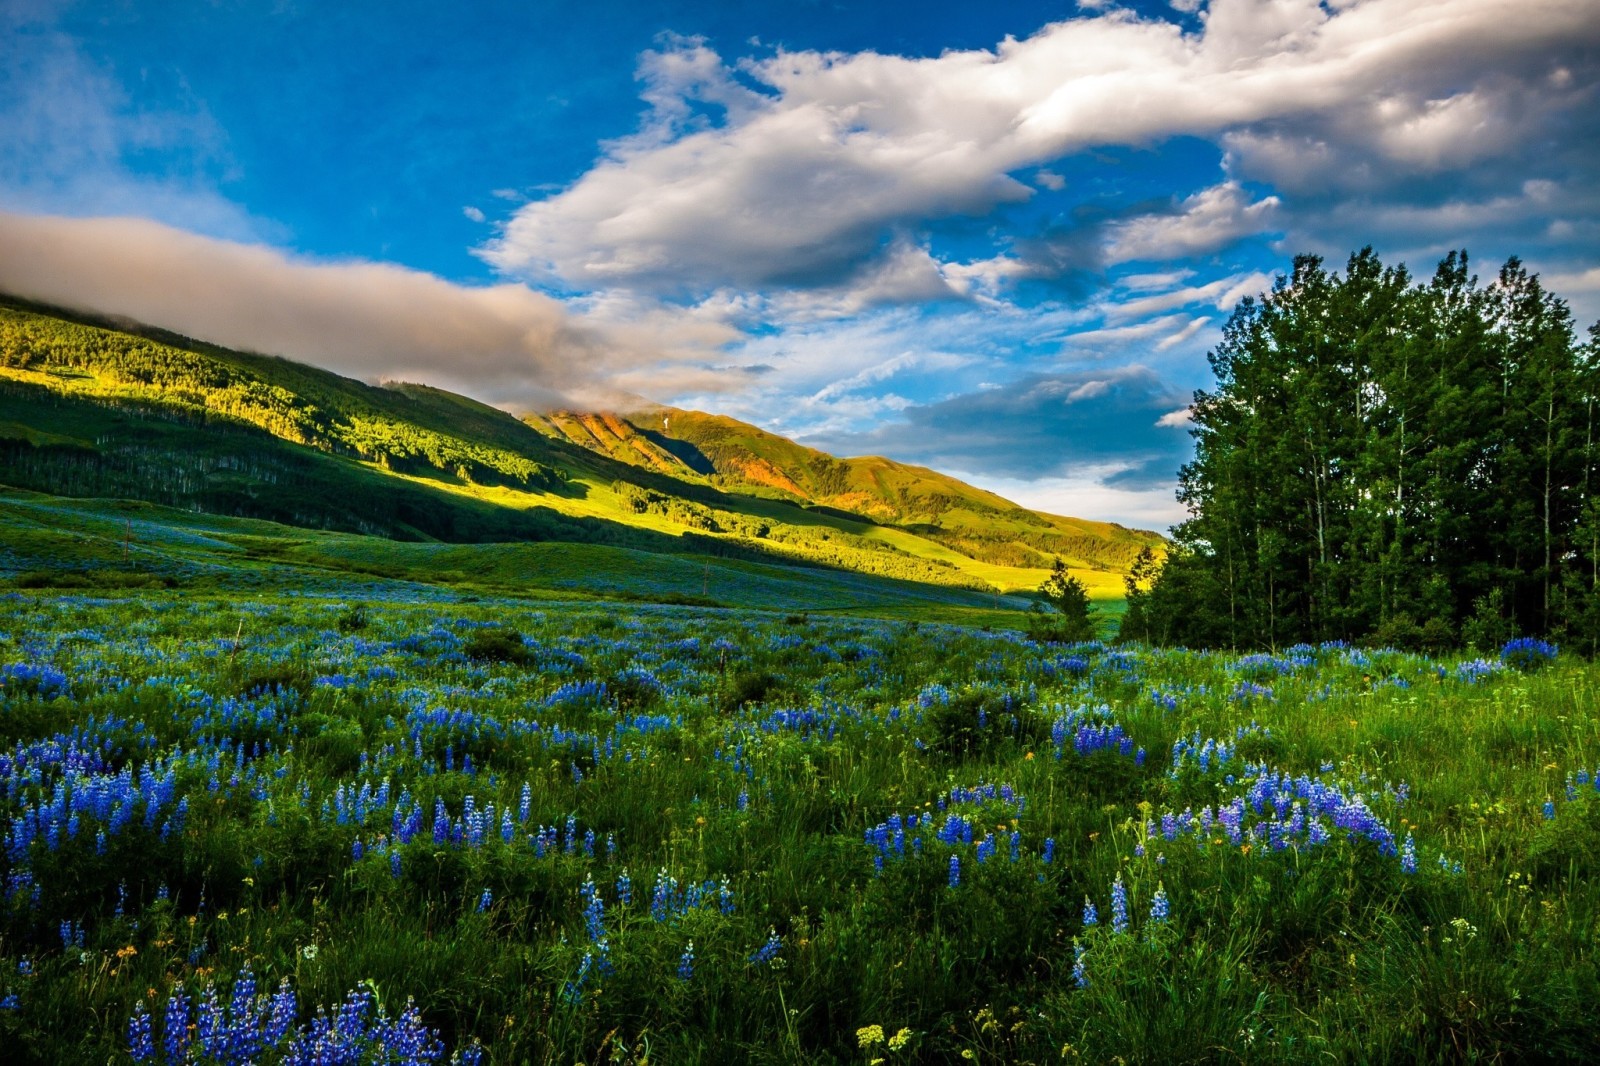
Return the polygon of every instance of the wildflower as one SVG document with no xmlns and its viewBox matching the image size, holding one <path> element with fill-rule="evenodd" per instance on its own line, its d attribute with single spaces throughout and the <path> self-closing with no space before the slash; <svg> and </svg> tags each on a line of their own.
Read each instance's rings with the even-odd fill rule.
<svg viewBox="0 0 1600 1066">
<path fill-rule="evenodd" d="M 680 958 L 677 969 L 677 975 L 680 980 L 686 982 L 692 980 L 694 969 L 694 942 L 690 940 Z"/>
<path fill-rule="evenodd" d="M 1417 859 L 1416 846 L 1412 834 L 1408 833 L 1401 851 L 1401 872 L 1409 875 L 1417 873 Z"/>
<path fill-rule="evenodd" d="M 1157 923 L 1163 923 L 1167 921 L 1169 916 L 1169 901 L 1163 886 L 1158 883 L 1158 887 L 1153 897 L 1150 912 L 1151 921 Z"/>
<path fill-rule="evenodd" d="M 1112 929 L 1114 933 L 1123 933 L 1127 931 L 1129 924 L 1127 908 L 1127 892 L 1121 877 L 1120 873 L 1112 885 Z"/>
<path fill-rule="evenodd" d="M 493 900 L 492 892 L 489 888 L 485 888 L 480 897 L 477 904 L 477 911 L 481 913 L 487 911 L 492 904 Z"/>
<path fill-rule="evenodd" d="M 782 939 L 777 933 L 775 927 L 771 927 L 769 933 L 769 938 L 756 951 L 749 956 L 749 962 L 753 965 L 770 965 L 778 955 L 782 947 Z"/>
<path fill-rule="evenodd" d="M 605 938 L 604 919 L 604 904 L 591 874 L 580 887 L 580 894 L 585 899 L 584 914 L 587 932 L 591 941 L 599 942 Z"/>
<path fill-rule="evenodd" d="M 884 1042 L 885 1036 L 882 1026 L 875 1024 L 859 1028 L 856 1032 L 859 1047 L 864 1049 Z"/>
<path fill-rule="evenodd" d="M 1082 920 L 1085 927 L 1092 927 L 1098 923 L 1098 918 L 1097 909 L 1094 903 L 1087 896 L 1085 897 Z"/>
<path fill-rule="evenodd" d="M 907 1046 L 912 1038 L 912 1031 L 908 1028 L 903 1027 L 888 1039 L 887 1047 L 892 1051 L 897 1051 L 901 1050 Z"/>
<path fill-rule="evenodd" d="M 168 1062 L 183 1062 L 189 1042 L 189 1023 L 190 1015 L 188 995 L 180 989 L 169 998 L 164 1017 L 163 1034 L 163 1049 Z"/>
<path fill-rule="evenodd" d="M 1546 820 L 1553 820 L 1556 815 L 1554 803 L 1548 797 L 1543 806 L 1543 815 Z"/>
<path fill-rule="evenodd" d="M 151 1019 L 142 999 L 136 1006 L 134 1014 L 129 1022 L 128 1035 L 130 1054 L 134 1061 L 142 1062 L 154 1057 L 155 1051 L 151 1029 Z"/>
<path fill-rule="evenodd" d="M 1072 972 L 1075 984 L 1080 989 L 1085 989 L 1090 985 L 1084 958 L 1086 949 L 1080 940 L 1075 945 L 1075 960 Z"/>
<path fill-rule="evenodd" d="M 951 854 L 949 862 L 948 887 L 953 889 L 959 886 L 960 882 L 961 874 L 960 860 L 958 855 Z"/>
</svg>

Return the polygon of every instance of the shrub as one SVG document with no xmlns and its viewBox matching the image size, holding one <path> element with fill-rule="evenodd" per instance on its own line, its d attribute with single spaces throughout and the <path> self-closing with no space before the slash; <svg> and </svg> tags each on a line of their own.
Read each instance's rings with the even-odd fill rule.
<svg viewBox="0 0 1600 1066">
<path fill-rule="evenodd" d="M 522 636 L 518 631 L 508 627 L 494 630 L 482 630 L 474 634 L 463 646 L 463 652 L 468 658 L 482 662 L 498 662 L 525 665 L 531 658 Z"/>
</svg>

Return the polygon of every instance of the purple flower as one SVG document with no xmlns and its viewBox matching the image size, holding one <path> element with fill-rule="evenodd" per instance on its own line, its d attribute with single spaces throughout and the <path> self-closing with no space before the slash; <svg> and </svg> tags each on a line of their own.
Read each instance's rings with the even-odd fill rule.
<svg viewBox="0 0 1600 1066">
<path fill-rule="evenodd" d="M 1129 923 L 1127 905 L 1127 892 L 1121 877 L 1120 873 L 1113 884 L 1111 892 L 1112 904 L 1112 931 L 1119 934 L 1128 931 Z"/>
</svg>

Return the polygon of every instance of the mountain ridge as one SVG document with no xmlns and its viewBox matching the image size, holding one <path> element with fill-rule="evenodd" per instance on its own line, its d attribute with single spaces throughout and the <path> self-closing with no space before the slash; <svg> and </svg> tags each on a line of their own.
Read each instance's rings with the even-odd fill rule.
<svg viewBox="0 0 1600 1066">
<path fill-rule="evenodd" d="M 236 351 L 150 327 L 0 298 L 0 479 L 19 488 L 70 495 L 126 495 L 167 505 L 403 539 L 457 542 L 568 540 L 662 552 L 709 551 L 999 591 L 1030 590 L 1054 553 L 1093 576 L 1106 596 L 1139 547 L 1162 544 L 1156 534 L 1033 512 L 935 471 L 877 457 L 839 459 L 725 416 L 655 406 L 633 412 L 553 412 L 520 418 L 476 400 L 421 384 L 367 384 L 291 359 Z"/>
</svg>

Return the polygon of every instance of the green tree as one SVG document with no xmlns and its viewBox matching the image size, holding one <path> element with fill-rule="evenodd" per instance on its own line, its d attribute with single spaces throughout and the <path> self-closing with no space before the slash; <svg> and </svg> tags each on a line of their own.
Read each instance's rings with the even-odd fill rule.
<svg viewBox="0 0 1600 1066">
<path fill-rule="evenodd" d="M 1087 588 L 1077 577 L 1069 573 L 1063 561 L 1058 556 L 1053 562 L 1050 574 L 1037 590 L 1044 603 L 1034 605 L 1029 622 L 1030 635 L 1037 640 L 1055 643 L 1075 643 L 1095 639 L 1099 615 L 1091 606 Z"/>
<path fill-rule="evenodd" d="M 1507 625 L 1531 634 L 1592 627 L 1600 538 L 1588 494 L 1599 473 L 1594 413 L 1598 389 L 1592 345 L 1577 346 L 1569 309 L 1512 258 L 1487 287 L 1480 287 L 1462 251 L 1447 255 L 1428 284 L 1414 284 L 1405 267 L 1387 268 L 1369 248 L 1351 256 L 1342 274 L 1327 271 L 1318 257 L 1301 255 L 1268 294 L 1239 303 L 1210 359 L 1217 385 L 1194 396 L 1195 458 L 1180 471 L 1179 497 L 1191 514 L 1175 531 L 1176 549 L 1134 619 L 1151 640 L 1264 646 L 1425 630 L 1427 644 L 1450 640 L 1492 590 L 1502 590 Z"/>
<path fill-rule="evenodd" d="M 1147 604 L 1151 589 L 1157 580 L 1161 567 L 1150 547 L 1145 545 L 1139 552 L 1123 580 L 1125 591 L 1126 609 L 1118 628 L 1118 640 L 1123 642 L 1134 641 L 1151 641 L 1147 613 Z"/>
</svg>

